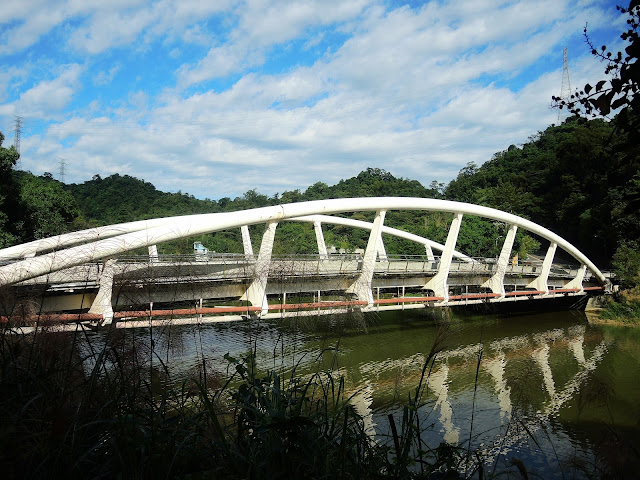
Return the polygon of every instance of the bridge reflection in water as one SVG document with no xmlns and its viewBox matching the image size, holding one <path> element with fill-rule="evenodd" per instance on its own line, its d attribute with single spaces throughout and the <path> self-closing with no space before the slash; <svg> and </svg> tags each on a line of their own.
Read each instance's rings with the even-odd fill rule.
<svg viewBox="0 0 640 480">
<path fill-rule="evenodd" d="M 581 311 L 504 317 L 496 316 L 455 318 L 438 309 L 433 311 L 375 314 L 367 314 L 365 319 L 321 317 L 314 322 L 301 317 L 287 324 L 258 320 L 241 322 L 173 327 L 169 330 L 154 329 L 154 340 L 166 354 L 176 382 L 205 359 L 210 367 L 225 372 L 224 354 L 228 352 L 237 359 L 254 350 L 261 368 L 277 368 L 289 373 L 295 364 L 298 374 L 316 371 L 318 357 L 328 366 L 335 362 L 334 375 L 345 375 L 356 411 L 363 416 L 365 430 L 378 441 L 384 441 L 388 431 L 387 413 L 399 415 L 408 395 L 418 384 L 427 353 L 440 336 L 442 327 L 448 329 L 440 352 L 429 366 L 420 411 L 425 429 L 422 433 L 425 444 L 435 447 L 442 442 L 476 451 L 485 466 L 504 468 L 511 457 L 522 459 L 530 472 L 536 472 L 544 478 L 561 478 L 576 458 L 591 462 L 598 456 L 598 444 L 614 429 L 624 429 L 620 436 L 638 448 L 638 412 L 628 407 L 636 404 L 639 388 L 640 361 L 635 354 L 640 350 L 640 333 L 590 325 Z M 132 329 L 129 334 L 147 340 L 148 332 Z M 337 357 L 322 352 L 328 347 L 338 347 Z M 446 321 L 433 319 L 439 315 L 446 315 Z M 610 390 L 602 393 L 602 385 L 607 385 Z M 162 337 L 173 339 L 162 345 Z"/>
</svg>

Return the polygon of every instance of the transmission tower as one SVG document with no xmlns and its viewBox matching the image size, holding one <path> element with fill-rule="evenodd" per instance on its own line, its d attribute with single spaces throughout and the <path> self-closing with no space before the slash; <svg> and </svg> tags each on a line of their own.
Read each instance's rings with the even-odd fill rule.
<svg viewBox="0 0 640 480">
<path fill-rule="evenodd" d="M 14 117 L 14 143 L 13 145 L 19 154 L 20 152 L 20 142 L 21 130 L 23 125 L 22 120 L 24 119 L 20 116 L 16 115 Z M 21 169 L 21 160 L 19 156 L 17 163 L 16 169 Z"/>
<path fill-rule="evenodd" d="M 563 53 L 563 69 L 561 90 L 560 97 L 565 103 L 566 106 L 570 102 L 571 92 L 571 88 L 569 72 L 568 59 L 567 47 L 565 45 Z M 558 109 L 558 117 L 557 124 L 560 125 L 565 118 L 569 116 L 570 113 L 567 108 L 563 109 Z"/>
<path fill-rule="evenodd" d="M 63 183 L 65 183 L 65 174 L 66 160 L 63 158 L 58 158 L 59 174 L 59 180 Z"/>
</svg>

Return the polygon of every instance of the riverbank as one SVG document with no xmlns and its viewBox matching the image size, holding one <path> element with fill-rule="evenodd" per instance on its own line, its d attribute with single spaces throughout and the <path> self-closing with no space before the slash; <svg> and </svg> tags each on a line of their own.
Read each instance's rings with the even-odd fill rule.
<svg viewBox="0 0 640 480">
<path fill-rule="evenodd" d="M 636 319 L 614 319 L 604 318 L 601 316 L 604 309 L 600 308 L 596 308 L 585 311 L 587 318 L 589 323 L 595 325 L 603 325 L 622 326 L 635 327 L 640 326 L 640 321 Z"/>
<path fill-rule="evenodd" d="M 640 326 L 640 300 L 627 300 L 624 296 L 618 301 L 609 301 L 601 307 L 590 308 L 584 311 L 590 323 L 597 324 L 632 326 Z"/>
</svg>

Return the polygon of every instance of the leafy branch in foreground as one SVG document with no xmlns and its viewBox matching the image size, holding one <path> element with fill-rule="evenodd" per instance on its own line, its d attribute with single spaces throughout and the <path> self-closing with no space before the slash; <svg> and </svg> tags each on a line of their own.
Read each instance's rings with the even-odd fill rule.
<svg viewBox="0 0 640 480">
<path fill-rule="evenodd" d="M 631 0 L 628 8 L 616 7 L 620 13 L 628 15 L 627 23 L 628 29 L 621 34 L 620 38 L 629 43 L 623 52 L 613 53 L 604 45 L 598 49 L 587 33 L 587 25 L 584 29 L 584 35 L 592 54 L 606 64 L 605 72 L 610 78 L 598 81 L 594 86 L 587 83 L 582 90 L 573 93 L 569 99 L 552 96 L 553 106 L 562 109 L 566 108 L 575 115 L 600 116 L 606 117 L 613 111 L 622 108 L 623 121 L 626 120 L 637 129 L 639 120 L 627 118 L 628 113 L 624 111 L 626 107 L 637 114 L 640 103 L 639 92 L 640 64 L 637 59 L 640 55 L 640 44 L 638 28 L 640 24 L 640 0 Z"/>
</svg>

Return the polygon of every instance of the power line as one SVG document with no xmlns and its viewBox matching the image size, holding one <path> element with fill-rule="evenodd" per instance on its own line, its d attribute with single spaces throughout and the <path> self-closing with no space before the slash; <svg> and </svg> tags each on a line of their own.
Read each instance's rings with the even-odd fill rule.
<svg viewBox="0 0 640 480">
<path fill-rule="evenodd" d="M 568 53 L 566 45 L 563 52 L 563 69 L 561 91 L 560 95 L 560 99 L 564 101 L 566 105 L 569 103 L 571 95 L 571 88 L 569 72 L 568 61 Z M 557 124 L 560 125 L 565 118 L 569 115 L 568 109 L 562 109 L 558 108 L 558 117 Z"/>
<path fill-rule="evenodd" d="M 58 156 L 59 176 L 59 180 L 63 183 L 65 183 L 65 174 L 66 160 L 63 158 L 59 158 Z"/>
<path fill-rule="evenodd" d="M 13 146 L 17 151 L 20 155 L 20 140 L 21 132 L 23 124 L 23 117 L 14 114 L 14 142 Z M 16 169 L 21 169 L 22 165 L 20 157 L 19 157 L 16 165 Z"/>
</svg>

